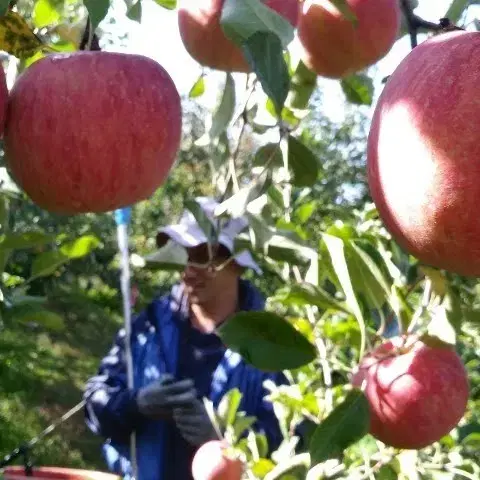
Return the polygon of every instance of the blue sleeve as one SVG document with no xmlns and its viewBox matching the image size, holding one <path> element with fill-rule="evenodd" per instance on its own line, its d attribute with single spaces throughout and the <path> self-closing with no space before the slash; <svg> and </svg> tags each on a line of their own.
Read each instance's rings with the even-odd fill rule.
<svg viewBox="0 0 480 480">
<path fill-rule="evenodd" d="M 121 329 L 118 333 L 112 347 L 107 355 L 102 360 L 97 374 L 87 381 L 84 393 L 85 407 L 85 420 L 87 425 L 92 432 L 107 438 L 123 440 L 135 429 L 139 427 L 143 419 L 137 408 L 135 399 L 136 391 L 129 391 L 127 383 L 127 376 L 124 349 L 125 345 L 125 330 Z"/>
<path fill-rule="evenodd" d="M 264 433 L 268 440 L 269 454 L 270 455 L 278 448 L 283 440 L 283 435 L 280 428 L 279 422 L 275 414 L 272 403 L 265 398 L 270 393 L 262 384 L 260 406 L 256 413 L 257 421 L 254 427 L 255 431 Z M 277 386 L 290 384 L 283 373 L 274 374 L 264 375 L 263 381 L 270 380 L 274 382 Z"/>
</svg>

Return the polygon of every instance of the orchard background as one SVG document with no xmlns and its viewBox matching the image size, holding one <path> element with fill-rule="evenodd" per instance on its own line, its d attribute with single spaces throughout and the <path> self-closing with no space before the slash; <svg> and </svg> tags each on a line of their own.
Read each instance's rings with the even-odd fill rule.
<svg viewBox="0 0 480 480">
<path fill-rule="evenodd" d="M 270 460 L 265 458 L 264 438 L 251 434 L 237 444 L 247 454 L 250 479 L 311 479 L 315 478 L 362 479 L 479 479 L 480 435 L 479 357 L 480 293 L 477 281 L 423 265 L 397 246 L 384 227 L 371 200 L 365 172 L 366 142 L 372 112 L 385 80 L 411 48 L 412 12 L 434 25 L 443 17 L 470 31 L 478 28 L 476 0 L 402 2 L 403 24 L 396 44 L 385 58 L 367 70 L 340 80 L 326 80 L 307 71 L 299 61 L 296 38 L 283 54 L 274 32 L 249 46 L 260 75 L 229 74 L 200 67 L 183 49 L 178 32 L 175 0 L 110 1 L 47 0 L 8 2 L 1 0 L 0 9 L 14 8 L 16 22 L 0 16 L 1 61 L 11 88 L 18 74 L 52 49 L 74 52 L 82 42 L 88 15 L 99 25 L 96 30 L 102 50 L 141 53 L 156 59 L 170 72 L 182 96 L 183 136 L 178 159 L 166 183 L 150 198 L 134 206 L 130 232 L 134 283 L 139 293 L 134 310 L 139 311 L 153 296 L 168 290 L 182 268 L 183 252 L 172 247 L 155 256 L 154 234 L 159 225 L 174 221 L 187 205 L 195 211 L 194 196 L 223 194 L 227 214 L 247 213 L 252 223 L 240 240 L 238 248 L 251 248 L 265 274 L 250 277 L 268 298 L 268 314 L 232 322 L 225 339 L 257 364 L 286 370 L 293 386 L 272 390 L 271 394 L 286 440 Z M 57 216 L 39 208 L 16 186 L 3 166 L 0 196 L 0 264 L 2 270 L 0 296 L 0 453 L 6 454 L 42 430 L 80 400 L 84 381 L 93 374 L 123 321 L 115 225 L 111 213 Z M 467 411 L 458 426 L 438 442 L 421 450 L 399 450 L 386 446 L 368 434 L 368 416 L 351 394 L 350 377 L 362 354 L 402 327 L 405 331 L 412 322 L 448 342 L 454 341 L 468 372 L 471 389 Z M 43 440 L 33 451 L 35 464 L 105 469 L 100 453 L 100 440 L 87 431 L 79 414 Z M 250 421 L 237 412 L 238 394 L 232 391 L 219 413 L 230 440 L 235 441 Z M 299 449 L 291 432 L 304 419 L 309 423 L 310 443 Z M 285 320 L 309 341 L 294 342 Z M 418 29 L 418 43 L 426 38 L 425 29 Z M 275 104 L 281 111 L 281 121 L 277 121 Z"/>
</svg>

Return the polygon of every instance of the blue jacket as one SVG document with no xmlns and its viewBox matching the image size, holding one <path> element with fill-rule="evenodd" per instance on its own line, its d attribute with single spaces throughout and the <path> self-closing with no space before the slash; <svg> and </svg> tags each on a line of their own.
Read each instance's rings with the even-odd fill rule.
<svg viewBox="0 0 480 480">
<path fill-rule="evenodd" d="M 165 472 L 165 458 L 171 459 L 170 444 L 174 427 L 162 421 L 143 418 L 138 412 L 134 398 L 138 389 L 159 378 L 162 373 L 177 375 L 182 358 L 181 341 L 187 318 L 186 305 L 183 299 L 181 286 L 176 285 L 169 294 L 155 300 L 133 320 L 131 344 L 134 367 L 134 391 L 128 391 L 124 353 L 125 330 L 120 330 L 108 355 L 102 360 L 98 373 L 87 382 L 84 397 L 86 403 L 85 412 L 87 425 L 93 432 L 106 438 L 103 451 L 109 470 L 126 477 L 131 476 L 130 453 L 130 432 L 136 431 L 138 480 L 186 480 L 190 478 L 185 470 L 185 465 L 178 471 Z M 243 395 L 240 410 L 257 417 L 258 421 L 254 426 L 256 431 L 264 433 L 267 437 L 271 451 L 277 448 L 281 441 L 282 437 L 271 403 L 262 398 L 268 393 L 262 384 L 267 378 L 278 384 L 288 383 L 282 373 L 274 374 L 262 372 L 244 362 L 238 354 L 222 346 L 217 362 L 212 369 L 212 375 L 207 377 L 208 385 L 208 396 L 216 408 L 224 395 L 233 388 L 238 388 Z M 256 288 L 248 281 L 240 280 L 240 310 L 264 310 L 264 300 Z"/>
</svg>

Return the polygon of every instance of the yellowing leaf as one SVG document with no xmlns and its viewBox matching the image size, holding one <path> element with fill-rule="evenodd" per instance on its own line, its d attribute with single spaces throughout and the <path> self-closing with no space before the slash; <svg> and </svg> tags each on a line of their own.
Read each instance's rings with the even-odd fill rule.
<svg viewBox="0 0 480 480">
<path fill-rule="evenodd" d="M 54 5 L 51 2 L 51 0 L 37 0 L 34 7 L 33 14 L 33 20 L 36 27 L 41 28 L 45 27 L 49 25 L 57 22 L 60 18 L 60 13 L 56 10 Z"/>
<path fill-rule="evenodd" d="M 31 57 L 39 51 L 48 50 L 52 48 L 46 45 L 36 36 L 23 17 L 16 12 L 8 11 L 6 15 L 0 17 L 0 49 L 20 59 L 25 59 Z"/>
</svg>

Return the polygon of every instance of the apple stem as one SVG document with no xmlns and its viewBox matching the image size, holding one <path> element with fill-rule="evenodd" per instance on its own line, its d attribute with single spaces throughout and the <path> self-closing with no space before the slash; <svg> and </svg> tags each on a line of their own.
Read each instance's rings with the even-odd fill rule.
<svg viewBox="0 0 480 480">
<path fill-rule="evenodd" d="M 420 30 L 439 32 L 444 28 L 441 24 L 443 19 L 441 20 L 440 24 L 433 23 L 425 20 L 415 14 L 414 13 L 412 7 L 409 0 L 401 0 L 401 6 L 404 14 L 407 21 L 411 44 L 412 49 L 418 45 L 418 41 L 417 36 Z"/>
<path fill-rule="evenodd" d="M 94 31 L 92 35 L 90 15 L 87 15 L 87 19 L 85 29 L 79 46 L 79 50 L 99 51 L 101 50 L 98 37 Z"/>
<path fill-rule="evenodd" d="M 426 278 L 424 290 L 421 304 L 415 313 L 413 318 L 408 328 L 407 333 L 411 334 L 417 326 L 420 320 L 427 309 L 430 302 L 432 291 L 432 282 L 430 278 Z"/>
</svg>

